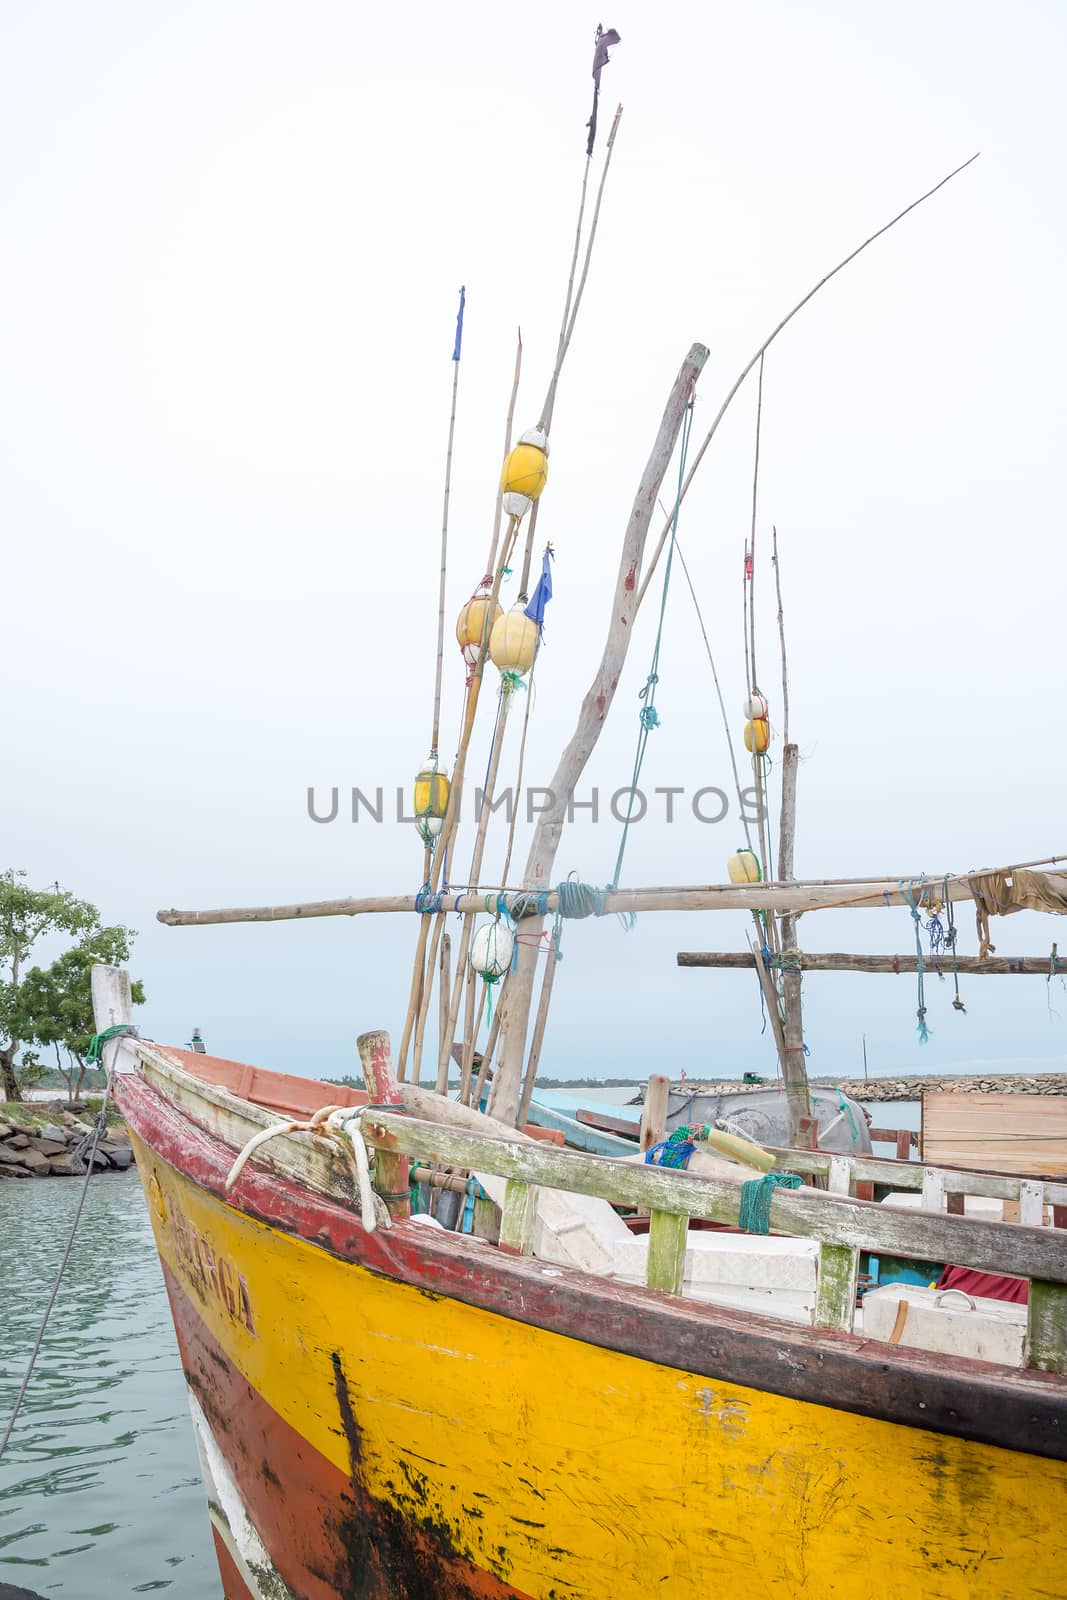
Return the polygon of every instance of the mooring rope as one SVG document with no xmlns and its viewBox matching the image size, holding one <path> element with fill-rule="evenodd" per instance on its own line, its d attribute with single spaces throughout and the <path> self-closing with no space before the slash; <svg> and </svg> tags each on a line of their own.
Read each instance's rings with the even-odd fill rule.
<svg viewBox="0 0 1067 1600">
<path fill-rule="evenodd" d="M 54 1305 L 70 1258 L 88 1190 L 89 1183 L 94 1171 L 96 1150 L 101 1134 L 106 1127 L 106 1114 L 111 1092 L 111 1080 L 109 1076 L 100 1107 L 91 1131 L 76 1148 L 78 1152 L 86 1145 L 86 1170 L 65 1249 L 37 1334 L 26 1371 L 17 1393 L 13 1409 L 0 1443 L 0 1460 L 4 1455 L 31 1380 Z M 103 1045 L 110 1039 L 126 1034 L 136 1034 L 137 1030 L 130 1025 L 115 1025 L 92 1037 L 86 1059 L 96 1062 L 101 1059 Z"/>
</svg>

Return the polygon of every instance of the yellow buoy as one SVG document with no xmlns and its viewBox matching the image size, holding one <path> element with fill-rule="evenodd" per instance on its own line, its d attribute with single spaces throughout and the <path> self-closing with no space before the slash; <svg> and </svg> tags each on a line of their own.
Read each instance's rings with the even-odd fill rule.
<svg viewBox="0 0 1067 1600">
<path fill-rule="evenodd" d="M 751 849 L 741 848 L 728 857 L 727 868 L 729 881 L 734 884 L 757 883 L 763 880 L 758 858 Z"/>
<path fill-rule="evenodd" d="M 492 630 L 493 625 L 502 612 L 502 608 L 487 596 L 475 595 L 464 604 L 457 620 L 456 635 L 460 647 L 465 650 L 470 647 L 476 651 L 480 649 L 483 640 Z M 488 614 L 492 603 L 492 615 Z"/>
<path fill-rule="evenodd" d="M 518 444 L 510 451 L 503 464 L 500 482 L 504 510 L 511 516 L 522 517 L 541 493 L 547 480 L 548 460 L 548 443 L 546 435 L 539 428 L 523 433 Z"/>
<path fill-rule="evenodd" d="M 450 790 L 450 781 L 444 773 L 438 771 L 434 763 L 428 763 L 416 774 L 414 793 L 414 810 L 417 817 L 426 816 L 443 817 L 446 812 Z"/>
<path fill-rule="evenodd" d="M 769 724 L 765 719 L 757 718 L 746 723 L 744 733 L 744 742 L 746 750 L 753 753 L 762 754 L 768 749 L 770 740 Z"/>
<path fill-rule="evenodd" d="M 437 770 L 436 763 L 431 758 L 417 773 L 414 786 L 414 810 L 417 830 L 425 843 L 431 846 L 440 833 L 447 808 L 450 791 L 450 782 L 447 776 Z"/>
<path fill-rule="evenodd" d="M 530 670 L 536 654 L 539 634 L 538 625 L 525 615 L 524 608 L 519 604 L 496 618 L 490 635 L 489 654 L 494 664 L 503 672 L 510 672 L 522 675 Z"/>
</svg>

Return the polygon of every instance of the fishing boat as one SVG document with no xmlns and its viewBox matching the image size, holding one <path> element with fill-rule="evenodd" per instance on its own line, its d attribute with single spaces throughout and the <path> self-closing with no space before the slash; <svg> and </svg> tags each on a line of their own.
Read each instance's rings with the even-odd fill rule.
<svg viewBox="0 0 1067 1600">
<path fill-rule="evenodd" d="M 796 882 L 791 858 L 797 746 L 784 744 L 782 819 L 774 871 L 766 817 L 721 884 L 624 888 L 620 860 L 609 886 L 555 879 L 555 858 L 570 799 L 609 712 L 659 550 L 672 551 L 684 491 L 693 394 L 708 351 L 694 344 L 671 387 L 621 544 L 603 655 L 553 779 L 518 886 L 510 878 L 513 830 L 495 883 L 483 871 L 490 805 L 479 814 L 465 887 L 449 885 L 467 752 L 490 665 L 500 673 L 486 791 L 491 797 L 509 723 L 528 722 L 552 553 L 532 585 L 533 547 L 557 387 L 582 296 L 619 114 L 608 136 L 583 262 L 578 259 L 598 108 L 594 97 L 575 246 L 555 367 L 536 425 L 512 443 L 513 387 L 490 555 L 457 624 L 466 673 L 455 762 L 440 763 L 447 517 L 464 302 L 457 323 L 445 486 L 432 736 L 413 794 L 424 865 L 418 893 L 159 914 L 170 926 L 399 914 L 418 926 L 410 999 L 397 1044 L 373 1015 L 359 1038 L 362 1092 L 140 1038 L 124 970 L 98 966 L 92 977 L 99 1048 L 133 1142 L 177 1332 L 226 1600 L 579 1600 L 701 1594 L 730 1581 L 773 1597 L 1044 1597 L 1067 1592 L 1067 1232 L 1047 1223 L 1067 1201 L 1067 1183 L 874 1159 L 861 1143 L 822 1149 L 804 1068 L 796 916 L 823 908 L 905 906 L 928 919 L 964 900 L 1003 910 L 1014 895 L 1054 900 L 1063 887 L 1052 860 L 977 874 Z M 761 987 L 785 1085 L 788 1140 L 777 1148 L 713 1117 L 646 1124 L 644 1154 L 567 1149 L 527 1131 L 563 930 L 569 918 L 733 908 L 755 935 L 747 958 Z M 866 1331 L 857 1293 L 861 1254 L 874 1252 L 1026 1281 L 1027 1304 L 999 1314 L 974 1295 L 966 1311 L 921 1286 L 898 1300 L 883 1336 Z M 745 736 L 758 790 L 766 793 L 767 704 L 749 668 Z M 961 1215 L 951 1203 L 974 1196 L 1019 1206 L 1015 1223 Z M 680 461 L 673 510 L 652 549 L 651 513 L 674 457 Z M 462 1195 L 457 1227 L 412 1206 L 422 1190 Z M 913 1209 L 863 1199 L 876 1175 L 919 1197 Z M 806 296 L 749 361 L 712 425 L 705 449 L 731 399 Z M 656 657 L 643 696 L 641 739 L 655 728 Z M 595 97 L 613 36 L 598 29 L 593 69 Z M 501 584 L 519 568 L 517 605 L 502 610 Z M 458 1098 L 447 1092 L 457 1030 L 461 1065 Z M 461 926 L 454 970 L 447 916 Z"/>
</svg>

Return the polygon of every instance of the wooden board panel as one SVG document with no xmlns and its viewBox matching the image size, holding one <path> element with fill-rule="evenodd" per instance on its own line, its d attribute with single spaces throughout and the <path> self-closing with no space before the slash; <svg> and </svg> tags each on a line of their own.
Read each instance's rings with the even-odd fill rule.
<svg viewBox="0 0 1067 1600">
<path fill-rule="evenodd" d="M 1067 1096 L 937 1092 L 922 1094 L 922 1161 L 928 1164 L 952 1164 L 1034 1174 L 1067 1173 Z"/>
</svg>

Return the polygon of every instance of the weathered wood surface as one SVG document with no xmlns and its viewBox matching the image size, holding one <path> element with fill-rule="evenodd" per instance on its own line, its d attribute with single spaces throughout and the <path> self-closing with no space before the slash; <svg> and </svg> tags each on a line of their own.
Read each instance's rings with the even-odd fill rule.
<svg viewBox="0 0 1067 1600">
<path fill-rule="evenodd" d="M 973 1267 L 982 1270 L 1067 1284 L 1067 1238 L 1059 1231 L 913 1212 L 813 1191 L 777 1189 L 771 1201 L 771 1230 L 869 1250 Z M 389 1135 L 394 1147 L 422 1160 L 436 1160 L 566 1191 L 593 1195 L 617 1204 L 640 1206 L 738 1225 L 740 1185 L 683 1172 L 621 1162 L 558 1148 L 464 1133 L 383 1112 L 364 1126 L 372 1143 L 377 1123 Z"/>
<path fill-rule="evenodd" d="M 552 882 L 555 859 L 575 787 L 601 735 L 621 677 L 634 631 L 631 625 L 636 609 L 635 575 L 639 573 L 659 489 L 670 462 L 699 376 L 710 353 L 703 344 L 693 344 L 680 368 L 668 396 L 653 446 L 637 488 L 621 546 L 607 634 L 601 658 L 581 706 L 575 729 L 562 752 L 548 788 L 549 803 L 537 820 L 526 863 L 522 886 L 529 891 L 547 890 Z M 520 1102 L 523 1068 L 538 953 L 532 940 L 521 944 L 501 1004 L 501 1045 L 488 1109 L 508 1122 L 515 1122 Z M 530 919 L 533 933 L 541 932 L 543 917 Z"/>
<path fill-rule="evenodd" d="M 820 1245 L 814 1323 L 816 1327 L 852 1332 L 854 1324 L 860 1250 L 857 1246 L 841 1245 L 825 1242 Z"/>
<path fill-rule="evenodd" d="M 776 1170 L 797 1172 L 802 1175 L 830 1175 L 834 1161 L 844 1162 L 851 1173 L 852 1182 L 869 1181 L 898 1190 L 921 1190 L 928 1167 L 916 1162 L 866 1155 L 833 1156 L 826 1152 L 796 1151 L 772 1148 Z M 1019 1200 L 1022 1177 L 1013 1174 L 946 1166 L 938 1168 L 946 1195 L 982 1195 L 1005 1200 Z M 1051 1205 L 1067 1205 L 1067 1182 L 1039 1178 L 1045 1203 Z"/>
<path fill-rule="evenodd" d="M 393 1065 L 390 1037 L 386 1030 L 372 1030 L 360 1035 L 356 1042 L 366 1088 L 374 1104 L 401 1106 L 402 1100 Z M 409 1168 L 410 1164 L 406 1155 L 387 1148 L 378 1148 L 374 1184 L 392 1216 L 405 1217 L 410 1216 Z"/>
<path fill-rule="evenodd" d="M 498 1316 L 505 1305 L 508 1320 L 711 1379 L 915 1428 L 1060 1460 L 1067 1458 L 1067 1405 L 1063 1383 L 1050 1374 L 994 1368 L 932 1353 L 883 1345 L 735 1310 L 653 1293 L 643 1288 L 549 1267 L 535 1259 L 492 1250 L 456 1235 L 410 1225 L 366 1232 L 352 1208 L 249 1163 L 235 1194 L 241 1210 L 275 1230 L 297 1234 L 315 1247 L 416 1288 L 434 1301 L 452 1298 Z M 228 1205 L 235 1203 L 224 1188 L 233 1154 L 132 1073 L 119 1080 L 118 1093 L 132 1130 L 158 1159 Z"/>
<path fill-rule="evenodd" d="M 254 1135 L 271 1126 L 284 1126 L 289 1120 L 190 1074 L 170 1058 L 165 1048 L 145 1041 L 136 1041 L 136 1054 L 145 1080 L 194 1124 L 232 1148 L 235 1156 Z M 350 1168 L 340 1148 L 330 1136 L 291 1132 L 277 1137 L 257 1149 L 253 1158 L 255 1164 L 304 1185 L 316 1193 L 336 1198 L 347 1204 L 358 1203 Z"/>
<path fill-rule="evenodd" d="M 538 1191 L 536 1187 L 518 1180 L 508 1179 L 501 1219 L 499 1241 L 501 1247 L 526 1256 L 532 1252 L 537 1216 Z"/>
<path fill-rule="evenodd" d="M 646 1277 L 647 1286 L 672 1294 L 680 1294 L 683 1288 L 687 1242 L 688 1218 L 682 1214 L 653 1210 L 650 1215 Z"/>
<path fill-rule="evenodd" d="M 1028 1366 L 1044 1372 L 1067 1374 L 1067 1288 L 1062 1283 L 1033 1280 L 1030 1286 L 1025 1360 Z"/>
<path fill-rule="evenodd" d="M 1048 955 L 1037 957 L 951 957 L 927 955 L 923 959 L 923 972 L 937 976 L 951 976 L 954 971 L 960 974 L 1049 976 L 1054 967 Z M 850 972 L 884 974 L 914 975 L 918 969 L 917 955 L 858 955 L 840 952 L 814 953 L 797 951 L 796 956 L 800 972 Z M 677 966 L 685 968 L 750 969 L 762 958 L 746 952 L 679 951 L 676 957 Z"/>
<path fill-rule="evenodd" d="M 922 1095 L 922 1148 L 924 1160 L 941 1165 L 948 1163 L 977 1167 L 991 1167 L 1028 1174 L 1067 1172 L 1067 1096 L 1032 1097 L 1003 1094 L 940 1093 Z"/>
</svg>

